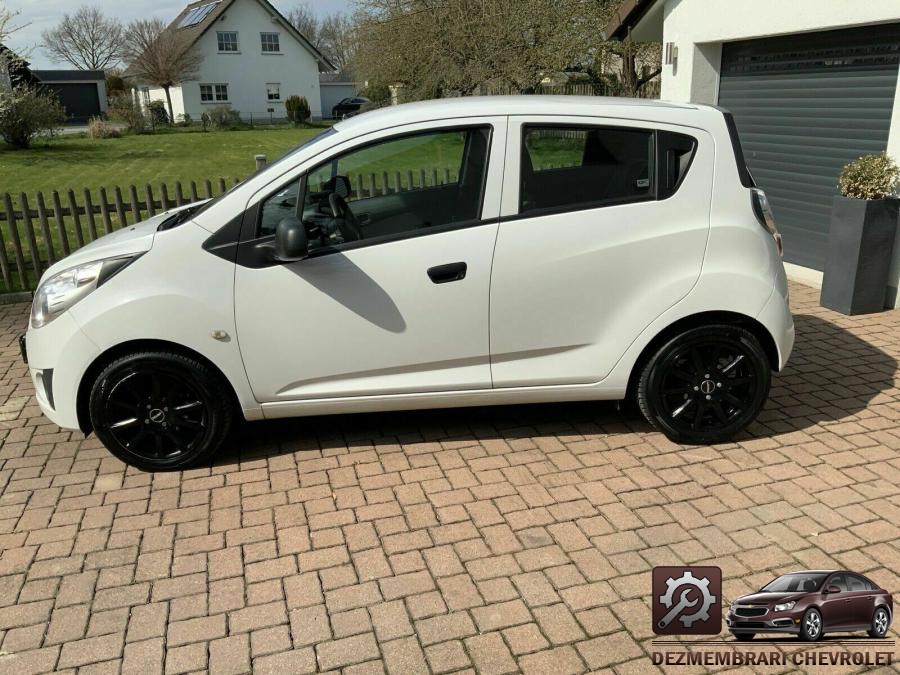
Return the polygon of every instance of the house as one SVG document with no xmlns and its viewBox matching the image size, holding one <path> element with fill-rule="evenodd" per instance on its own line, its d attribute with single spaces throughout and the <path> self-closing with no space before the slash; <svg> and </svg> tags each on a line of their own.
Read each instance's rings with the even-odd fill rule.
<svg viewBox="0 0 900 675">
<path fill-rule="evenodd" d="M 103 71 L 69 70 L 32 70 L 29 63 L 4 46 L 0 44 L 0 90 L 22 85 L 38 86 L 55 94 L 66 112 L 67 124 L 85 124 L 91 117 L 104 115 L 107 110 L 107 99 L 105 75 Z"/>
<path fill-rule="evenodd" d="M 189 4 L 175 19 L 168 28 L 188 33 L 190 45 L 201 52 L 203 59 L 197 78 L 170 89 L 175 118 L 188 114 L 195 120 L 212 107 L 226 105 L 240 112 L 243 119 L 286 119 L 285 100 L 292 95 L 304 96 L 309 101 L 312 117 L 322 117 L 319 88 L 320 64 L 327 69 L 335 70 L 324 55 L 318 50 L 267 0 L 201 0 Z M 146 105 L 155 100 L 166 101 L 164 89 L 145 85 L 140 88 L 142 103 Z"/>
<path fill-rule="evenodd" d="M 792 276 L 820 283 L 826 254 L 831 205 L 840 171 L 846 163 L 862 155 L 886 151 L 900 162 L 900 90 L 897 85 L 900 68 L 900 2 L 896 0 L 790 0 L 730 0 L 726 3 L 707 0 L 624 0 L 606 31 L 609 37 L 663 43 L 662 99 L 675 101 L 716 104 L 733 112 L 750 172 L 768 195 L 784 238 L 786 267 Z M 900 238 L 895 244 L 886 302 L 889 306 L 900 307 Z"/>
<path fill-rule="evenodd" d="M 321 95 L 321 112 L 323 117 L 330 118 L 332 114 L 332 109 L 343 99 L 356 96 L 359 90 L 359 86 L 348 72 L 324 72 L 319 74 L 319 83 Z"/>
</svg>

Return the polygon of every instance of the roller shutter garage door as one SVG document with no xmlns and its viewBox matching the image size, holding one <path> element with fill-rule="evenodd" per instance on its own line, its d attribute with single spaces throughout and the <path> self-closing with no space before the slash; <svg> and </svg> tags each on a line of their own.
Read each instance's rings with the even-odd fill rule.
<svg viewBox="0 0 900 675">
<path fill-rule="evenodd" d="M 44 86 L 54 92 L 65 109 L 68 124 L 81 124 L 86 123 L 90 117 L 101 115 L 98 85 L 94 83 L 44 82 Z"/>
<path fill-rule="evenodd" d="M 836 183 L 844 164 L 863 155 L 886 150 L 900 62 L 900 23 L 892 24 L 727 43 L 723 44 L 719 104 L 733 113 L 748 165 L 758 185 L 767 192 L 785 242 L 785 261 L 820 270 L 824 268 L 832 198 L 838 194 Z"/>
</svg>

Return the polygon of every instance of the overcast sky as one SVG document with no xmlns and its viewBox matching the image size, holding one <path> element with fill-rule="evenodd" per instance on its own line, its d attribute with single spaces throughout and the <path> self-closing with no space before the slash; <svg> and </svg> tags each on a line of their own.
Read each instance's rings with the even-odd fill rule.
<svg viewBox="0 0 900 675">
<path fill-rule="evenodd" d="M 55 64 L 48 60 L 39 46 L 42 30 L 57 24 L 63 14 L 73 12 L 82 4 L 97 5 L 110 16 L 115 16 L 126 23 L 134 19 L 158 16 L 167 21 L 172 20 L 190 0 L 5 0 L 6 7 L 21 12 L 17 24 L 30 24 L 13 35 L 9 42 L 10 47 L 26 56 L 34 68 L 70 68 L 69 64 Z M 285 13 L 298 4 L 307 4 L 322 16 L 337 11 L 352 11 L 352 0 L 310 0 L 305 3 L 301 0 L 271 0 L 278 9 Z"/>
</svg>

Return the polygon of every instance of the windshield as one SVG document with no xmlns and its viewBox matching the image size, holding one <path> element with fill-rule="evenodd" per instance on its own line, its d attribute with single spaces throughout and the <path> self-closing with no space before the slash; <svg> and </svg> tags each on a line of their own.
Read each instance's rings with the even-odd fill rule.
<svg viewBox="0 0 900 675">
<path fill-rule="evenodd" d="M 761 591 L 770 592 L 813 592 L 819 589 L 828 575 L 823 573 L 792 573 L 777 578 L 759 590 Z"/>
<path fill-rule="evenodd" d="M 316 136 L 292 149 L 280 158 L 252 175 L 252 178 L 274 169 L 294 157 L 297 153 L 314 145 L 329 137 L 337 132 L 334 127 L 331 127 Z M 226 196 L 234 189 L 240 185 L 240 182 L 215 198 L 207 201 L 195 210 L 190 210 L 189 216 L 193 216 L 198 215 L 206 210 Z"/>
</svg>

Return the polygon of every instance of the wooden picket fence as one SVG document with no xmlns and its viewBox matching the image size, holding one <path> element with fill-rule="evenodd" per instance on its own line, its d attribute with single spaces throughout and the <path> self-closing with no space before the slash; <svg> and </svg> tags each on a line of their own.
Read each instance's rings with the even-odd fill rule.
<svg viewBox="0 0 900 675">
<path fill-rule="evenodd" d="M 192 181 L 186 185 L 176 182 L 172 191 L 167 184 L 161 184 L 155 189 L 149 184 L 140 189 L 134 185 L 94 191 L 87 189 L 77 192 L 71 189 L 62 194 L 56 190 L 46 197 L 42 191 L 30 196 L 23 192 L 17 196 L 6 193 L 0 199 L 0 274 L 2 281 L 0 292 L 33 291 L 42 273 L 52 264 L 99 237 L 175 207 L 214 197 L 228 189 L 230 181 L 220 178 L 216 181 L 208 179 L 201 182 Z M 234 177 L 233 185 L 240 181 Z"/>
</svg>

